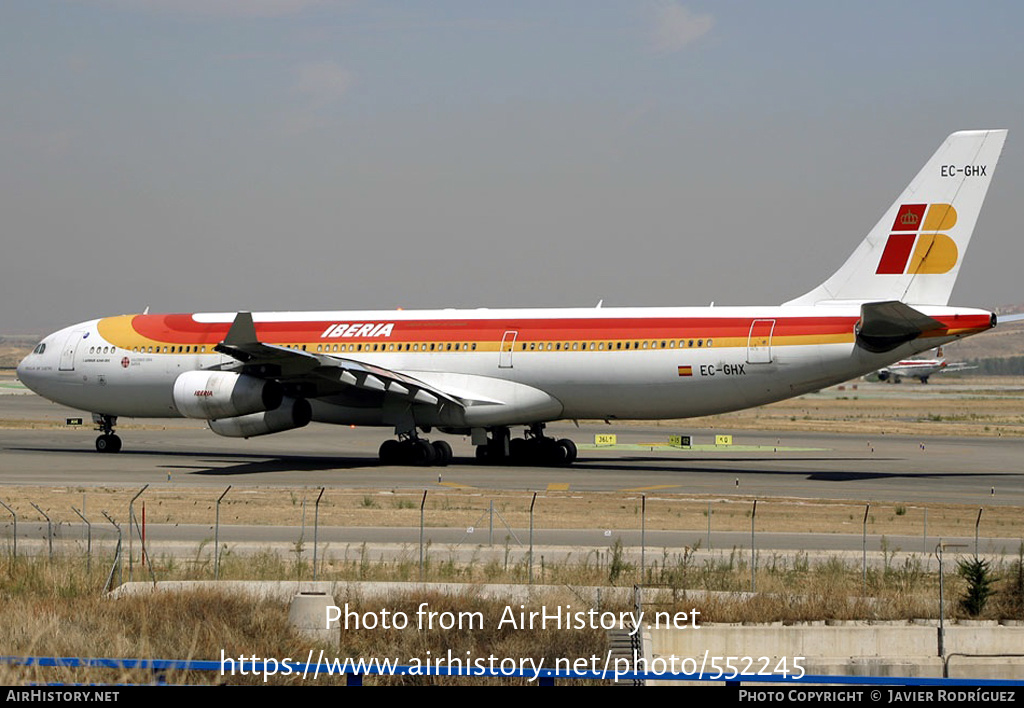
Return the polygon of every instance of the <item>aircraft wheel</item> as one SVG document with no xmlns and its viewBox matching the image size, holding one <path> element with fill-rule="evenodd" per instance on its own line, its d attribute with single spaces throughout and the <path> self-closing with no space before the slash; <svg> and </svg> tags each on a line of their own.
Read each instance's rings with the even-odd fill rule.
<svg viewBox="0 0 1024 708">
<path fill-rule="evenodd" d="M 547 466 L 562 466 L 566 464 L 569 452 L 567 448 L 562 446 L 559 441 L 552 438 L 543 438 L 541 442 L 540 453 L 540 458 Z"/>
<path fill-rule="evenodd" d="M 396 440 L 390 439 L 381 444 L 379 451 L 379 459 L 381 464 L 388 465 L 398 464 L 402 456 L 402 451 L 400 443 Z"/>
<path fill-rule="evenodd" d="M 120 438 L 113 434 L 103 434 L 96 439 L 95 445 L 98 452 L 109 453 L 115 453 L 120 451 L 122 446 Z"/>
<path fill-rule="evenodd" d="M 451 462 L 453 458 L 453 452 L 450 445 L 447 441 L 439 440 L 432 443 L 431 444 L 436 454 L 434 464 L 438 466 L 448 466 Z"/>
<path fill-rule="evenodd" d="M 565 450 L 565 460 L 560 464 L 567 466 L 572 464 L 577 458 L 578 450 L 576 444 L 570 439 L 566 438 L 558 440 L 558 445 Z"/>
<path fill-rule="evenodd" d="M 411 442 L 409 449 L 412 464 L 419 466 L 429 466 L 435 463 L 437 456 L 437 452 L 434 446 L 427 440 L 416 439 Z"/>
<path fill-rule="evenodd" d="M 509 444 L 510 460 L 512 464 L 521 465 L 528 464 L 531 451 L 529 442 L 523 438 L 512 438 Z"/>
<path fill-rule="evenodd" d="M 489 458 L 487 445 L 477 445 L 476 448 L 475 456 L 478 462 L 483 463 L 488 462 Z"/>
</svg>

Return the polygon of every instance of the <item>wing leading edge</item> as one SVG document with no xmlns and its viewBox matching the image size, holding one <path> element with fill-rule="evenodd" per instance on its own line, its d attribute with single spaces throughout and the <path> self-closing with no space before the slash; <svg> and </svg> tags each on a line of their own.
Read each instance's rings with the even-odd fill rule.
<svg viewBox="0 0 1024 708">
<path fill-rule="evenodd" d="M 250 312 L 239 312 L 223 341 L 215 346 L 215 350 L 236 359 L 240 364 L 240 373 L 278 380 L 293 395 L 316 398 L 333 394 L 348 387 L 396 396 L 413 403 L 437 407 L 447 404 L 464 409 L 467 401 L 450 395 L 411 376 L 354 360 L 309 352 L 260 342 Z"/>
</svg>

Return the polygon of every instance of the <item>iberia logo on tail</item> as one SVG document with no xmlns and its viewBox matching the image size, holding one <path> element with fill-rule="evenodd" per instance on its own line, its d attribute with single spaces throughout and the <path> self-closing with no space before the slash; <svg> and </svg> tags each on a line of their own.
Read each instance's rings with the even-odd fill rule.
<svg viewBox="0 0 1024 708">
<path fill-rule="evenodd" d="M 938 233 L 952 228 L 957 223 L 957 213 L 951 204 L 904 204 L 899 208 L 875 274 L 911 275 L 948 273 L 956 264 L 958 259 L 958 249 L 956 243 L 944 233 Z"/>
</svg>

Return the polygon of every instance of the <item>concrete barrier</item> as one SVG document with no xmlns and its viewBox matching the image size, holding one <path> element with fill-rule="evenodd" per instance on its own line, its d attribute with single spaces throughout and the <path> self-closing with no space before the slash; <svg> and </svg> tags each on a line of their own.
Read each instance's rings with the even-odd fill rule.
<svg viewBox="0 0 1024 708">
<path fill-rule="evenodd" d="M 765 664 L 759 657 L 767 657 L 772 668 L 784 657 L 792 664 L 794 657 L 802 657 L 800 664 L 807 674 L 943 677 L 943 658 L 938 655 L 938 622 L 929 621 L 925 624 L 852 622 L 835 624 L 757 625 L 705 624 L 696 629 L 651 629 L 652 648 L 654 657 L 694 657 L 699 667 L 706 653 L 711 657 L 752 657 L 756 670 Z M 1024 680 L 1024 627 L 999 625 L 993 622 L 981 626 L 946 625 L 945 643 L 950 678 L 961 678 Z"/>
</svg>

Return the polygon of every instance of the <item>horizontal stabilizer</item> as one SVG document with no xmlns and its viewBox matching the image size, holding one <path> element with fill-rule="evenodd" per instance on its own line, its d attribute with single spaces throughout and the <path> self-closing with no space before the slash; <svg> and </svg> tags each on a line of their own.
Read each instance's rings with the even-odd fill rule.
<svg viewBox="0 0 1024 708">
<path fill-rule="evenodd" d="M 874 353 L 888 352 L 907 342 L 917 338 L 925 331 L 945 328 L 942 323 L 899 301 L 865 303 L 861 307 L 861 317 L 856 328 L 856 341 L 860 347 Z"/>
</svg>

